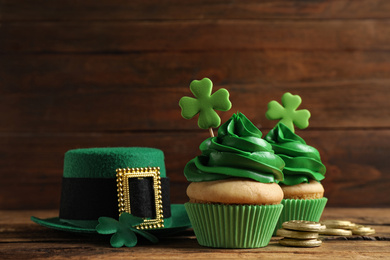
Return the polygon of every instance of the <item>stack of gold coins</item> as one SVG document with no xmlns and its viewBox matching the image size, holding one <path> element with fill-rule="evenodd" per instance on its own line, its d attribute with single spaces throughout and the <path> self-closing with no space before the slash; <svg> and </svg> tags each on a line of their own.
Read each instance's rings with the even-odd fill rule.
<svg viewBox="0 0 390 260">
<path fill-rule="evenodd" d="M 327 227 L 319 233 L 322 235 L 343 236 L 360 235 L 362 236 L 375 234 L 375 229 L 366 226 L 360 225 L 358 225 L 349 221 L 343 220 L 322 220 L 324 221 L 319 222 Z"/>
<path fill-rule="evenodd" d="M 279 241 L 280 244 L 285 246 L 306 247 L 317 247 L 321 245 L 322 241 L 318 239 L 319 232 L 326 227 L 317 222 L 308 221 L 300 220 L 292 220 L 283 223 L 281 229 L 277 230 L 277 236 L 285 237 Z"/>
</svg>

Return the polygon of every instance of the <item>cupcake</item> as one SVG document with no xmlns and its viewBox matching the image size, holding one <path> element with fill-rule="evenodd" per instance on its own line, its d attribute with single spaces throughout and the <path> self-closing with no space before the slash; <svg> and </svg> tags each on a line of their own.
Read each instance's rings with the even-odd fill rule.
<svg viewBox="0 0 390 260">
<path fill-rule="evenodd" d="M 220 126 L 217 137 L 207 138 L 200 146 L 201 154 L 187 163 L 184 170 L 187 180 L 191 182 L 187 189 L 189 201 L 185 206 L 199 244 L 203 246 L 219 248 L 255 248 L 267 246 L 269 242 L 283 207 L 281 203 L 283 196 L 282 188 L 276 182 L 283 179 L 283 173 L 284 161 L 274 153 L 270 144 L 261 138 L 262 134 L 241 112 L 233 115 L 227 122 Z"/>
<path fill-rule="evenodd" d="M 326 169 L 321 160 L 318 150 L 311 146 L 307 145 L 303 139 L 293 132 L 294 128 L 292 122 L 306 121 L 306 123 L 297 124 L 303 128 L 307 127 L 310 115 L 309 111 L 305 110 L 295 111 L 301 101 L 300 97 L 286 92 L 282 99 L 285 109 L 295 107 L 294 111 L 286 114 L 283 118 L 286 122 L 290 122 L 290 128 L 281 120 L 264 138 L 271 144 L 276 154 L 284 160 L 285 166 L 283 170 L 284 178 L 279 184 L 284 193 L 284 197 L 282 201 L 284 207 L 274 233 L 275 235 L 277 229 L 281 228 L 283 222 L 291 220 L 296 220 L 319 221 L 323 211 L 327 202 L 327 198 L 323 197 L 324 193 L 324 189 L 320 181 L 325 178 Z M 268 112 L 278 111 L 282 111 L 278 103 L 270 103 Z M 290 117 L 297 112 L 301 112 L 300 118 Z M 272 113 L 266 116 L 273 120 Z M 295 103 L 294 107 L 288 103 Z M 275 105 L 279 109 L 272 109 Z"/>
</svg>

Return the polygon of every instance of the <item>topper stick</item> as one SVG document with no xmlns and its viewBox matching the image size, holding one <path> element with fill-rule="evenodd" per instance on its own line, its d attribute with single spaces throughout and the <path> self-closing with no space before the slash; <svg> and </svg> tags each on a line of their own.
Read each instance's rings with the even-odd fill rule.
<svg viewBox="0 0 390 260">
<path fill-rule="evenodd" d="M 210 132 L 211 137 L 214 137 L 214 133 L 212 128 L 210 126 L 209 130 L 209 134 Z"/>
</svg>

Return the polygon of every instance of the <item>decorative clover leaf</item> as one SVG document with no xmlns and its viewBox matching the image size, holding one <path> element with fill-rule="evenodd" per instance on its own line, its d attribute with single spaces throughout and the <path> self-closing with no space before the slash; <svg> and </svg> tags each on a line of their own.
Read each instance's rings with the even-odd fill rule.
<svg viewBox="0 0 390 260">
<path fill-rule="evenodd" d="M 213 85 L 210 79 L 206 78 L 201 79 L 203 80 L 196 80 L 192 81 L 190 85 L 190 89 L 193 94 L 196 98 L 189 97 L 185 96 L 180 99 L 179 104 L 182 110 L 182 116 L 186 119 L 190 119 L 199 113 L 198 126 L 203 129 L 207 129 L 213 127 L 218 127 L 222 121 L 218 115 L 214 110 L 227 111 L 231 108 L 232 104 L 229 100 L 229 92 L 225 89 L 220 89 L 211 95 Z"/>
<path fill-rule="evenodd" d="M 100 234 L 111 234 L 115 233 L 111 238 L 110 242 L 112 247 L 121 247 L 124 245 L 128 247 L 134 247 L 137 243 L 137 238 L 135 234 L 136 233 L 144 237 L 153 243 L 157 243 L 158 239 L 154 236 L 144 231 L 138 230 L 132 227 L 143 223 L 143 219 L 129 214 L 125 212 L 120 215 L 119 221 L 112 218 L 106 217 L 101 217 L 98 219 L 99 223 L 96 227 L 96 231 Z"/>
<path fill-rule="evenodd" d="M 282 119 L 278 122 L 284 124 L 294 133 L 294 125 L 301 129 L 307 128 L 309 124 L 308 120 L 311 116 L 309 111 L 305 109 L 301 110 L 295 110 L 298 108 L 302 101 L 301 97 L 297 95 L 293 95 L 287 91 L 282 97 L 282 102 L 283 106 L 276 101 L 272 100 L 274 101 L 269 102 L 268 106 L 268 110 L 266 113 L 266 117 L 271 120 Z"/>
</svg>

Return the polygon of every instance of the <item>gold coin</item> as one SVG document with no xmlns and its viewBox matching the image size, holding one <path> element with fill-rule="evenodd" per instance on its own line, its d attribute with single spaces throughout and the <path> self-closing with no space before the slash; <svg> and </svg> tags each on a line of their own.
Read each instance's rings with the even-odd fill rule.
<svg viewBox="0 0 390 260">
<path fill-rule="evenodd" d="M 352 223 L 352 222 L 345 220 L 324 220 L 319 222 L 322 223 L 320 224 L 326 225 L 327 228 L 338 229 L 351 229 L 357 224 Z"/>
<path fill-rule="evenodd" d="M 320 223 L 311 221 L 299 220 L 289 220 L 291 221 L 284 222 L 282 225 L 283 228 L 291 230 L 300 231 L 306 231 L 317 232 L 323 229 L 324 227 Z"/>
<path fill-rule="evenodd" d="M 323 224 L 327 225 L 328 224 L 347 225 L 351 224 L 351 222 L 346 220 L 321 220 L 320 223 Z"/>
<path fill-rule="evenodd" d="M 358 235 L 362 236 L 371 235 L 375 234 L 375 230 L 369 231 L 365 231 L 353 230 L 352 233 L 354 235 Z"/>
<path fill-rule="evenodd" d="M 352 235 L 352 231 L 351 230 L 339 229 L 327 228 L 324 230 L 319 231 L 319 234 L 324 235 L 343 236 L 348 236 Z"/>
<path fill-rule="evenodd" d="M 313 239 L 301 240 L 288 238 L 284 238 L 280 240 L 279 239 L 279 243 L 284 246 L 304 247 L 317 247 L 321 245 L 322 243 L 322 241 L 318 239 Z"/>
<path fill-rule="evenodd" d="M 326 225 L 322 225 L 322 223 L 319 231 L 324 230 L 326 229 Z"/>
<path fill-rule="evenodd" d="M 357 225 L 352 229 L 355 230 L 360 230 L 365 231 L 372 230 L 372 228 L 367 226 L 361 225 Z"/>
<path fill-rule="evenodd" d="M 303 239 L 313 239 L 318 238 L 318 233 L 314 232 L 299 231 L 295 231 L 286 229 L 282 229 L 284 228 L 277 230 L 277 231 L 276 235 L 279 236 L 288 238 Z"/>
<path fill-rule="evenodd" d="M 370 235 L 375 234 L 375 229 L 373 229 L 373 228 L 361 225 L 356 225 L 352 230 L 352 234 L 357 235 Z"/>
</svg>

